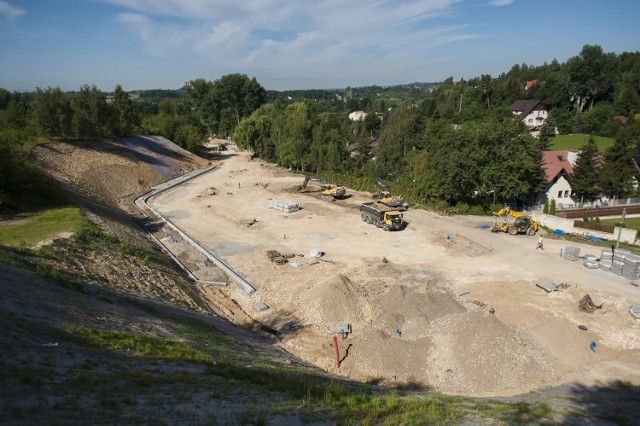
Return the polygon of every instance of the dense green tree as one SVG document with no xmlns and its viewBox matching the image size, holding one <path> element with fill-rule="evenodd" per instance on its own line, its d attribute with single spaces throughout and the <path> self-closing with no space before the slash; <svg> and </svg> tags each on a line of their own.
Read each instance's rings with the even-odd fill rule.
<svg viewBox="0 0 640 426">
<path fill-rule="evenodd" d="M 479 178 L 481 169 L 477 140 L 468 132 L 461 129 L 456 129 L 449 127 L 438 139 L 430 141 L 428 165 L 426 174 L 420 177 L 420 194 L 425 199 L 435 199 L 446 200 L 453 204 L 459 200 L 469 198 L 480 185 Z"/>
<path fill-rule="evenodd" d="M 116 136 L 130 136 L 139 123 L 139 119 L 133 106 L 133 102 L 130 98 L 128 93 L 124 91 L 119 83 L 114 90 L 113 101 L 111 105 L 114 113 L 114 132 Z"/>
<path fill-rule="evenodd" d="M 8 104 L 6 109 L 0 111 L 0 129 L 15 129 L 24 130 L 27 126 L 27 116 L 28 118 L 27 106 L 19 100 L 12 99 Z"/>
<path fill-rule="evenodd" d="M 11 133 L 6 131 L 0 132 L 0 211 L 7 210 L 12 202 L 12 199 L 15 194 L 15 188 L 19 183 L 20 169 L 27 159 L 26 154 L 20 149 L 20 145 L 16 142 Z"/>
<path fill-rule="evenodd" d="M 12 96 L 10 92 L 3 88 L 0 88 L 0 110 L 6 110 L 8 105 L 12 98 Z"/>
<path fill-rule="evenodd" d="M 552 118 L 548 118 L 543 124 L 540 129 L 540 133 L 538 137 L 541 144 L 544 150 L 548 148 L 550 141 L 555 135 L 556 128 L 555 127 L 555 122 Z"/>
<path fill-rule="evenodd" d="M 373 137 L 378 136 L 381 130 L 382 126 L 382 122 L 378 116 L 376 115 L 375 111 L 372 110 L 367 113 L 363 123 L 365 129 L 368 136 Z"/>
<path fill-rule="evenodd" d="M 62 92 L 59 88 L 52 88 L 50 87 L 45 90 L 37 88 L 35 98 L 31 105 L 33 121 L 40 135 L 51 137 L 57 137 L 64 138 L 72 133 L 72 129 L 73 111 L 69 100 Z"/>
<path fill-rule="evenodd" d="M 616 113 L 628 117 L 632 117 L 635 113 L 640 112 L 640 70 L 635 71 L 637 72 L 629 71 L 622 74 L 616 95 L 615 104 Z"/>
<path fill-rule="evenodd" d="M 260 135 L 257 128 L 257 121 L 255 115 L 241 121 L 234 131 L 233 139 L 240 148 L 249 150 L 259 155 L 258 142 Z"/>
<path fill-rule="evenodd" d="M 188 95 L 192 113 L 195 119 L 205 130 L 210 136 L 218 131 L 218 125 L 220 121 L 221 102 L 214 88 L 214 84 L 201 78 L 186 82 L 184 89 Z"/>
<path fill-rule="evenodd" d="M 581 197 L 581 202 L 586 198 L 594 196 L 599 190 L 598 186 L 599 180 L 599 172 L 596 163 L 596 157 L 598 154 L 598 147 L 592 135 L 581 150 L 580 154 L 573 169 L 572 184 L 571 184 L 573 192 Z"/>
<path fill-rule="evenodd" d="M 176 130 L 175 138 L 175 142 L 180 146 L 192 152 L 197 153 L 202 147 L 203 140 L 203 136 L 197 127 L 192 124 L 184 123 L 179 126 Z"/>
<path fill-rule="evenodd" d="M 596 100 L 602 99 L 606 99 L 613 94 L 618 62 L 614 53 L 604 53 L 601 47 L 596 45 L 585 45 L 579 55 L 569 59 L 566 65 L 567 67 L 569 78 L 568 90 L 572 100 L 576 102 L 576 110 L 581 113 L 588 101 L 591 108 Z"/>
<path fill-rule="evenodd" d="M 615 136 L 615 134 L 611 135 L 606 134 L 609 122 L 611 121 L 614 114 L 614 108 L 612 104 L 608 102 L 599 102 L 590 110 L 581 114 L 581 119 L 583 126 L 583 132 L 590 134 L 593 134 L 607 136 Z"/>
<path fill-rule="evenodd" d="M 76 136 L 80 138 L 87 139 L 101 138 L 110 135 L 112 124 L 111 110 L 107 104 L 105 98 L 95 85 L 89 86 L 85 84 L 73 98 L 71 103 L 73 111 L 73 126 Z"/>
<path fill-rule="evenodd" d="M 542 166 L 542 152 L 544 145 L 541 141 L 531 137 L 523 126 L 521 122 L 496 118 L 496 119 L 480 126 L 476 130 L 479 152 L 469 154 L 481 158 L 479 186 L 475 190 L 480 190 L 487 195 L 491 194 L 494 200 L 526 200 L 544 187 L 545 178 Z"/>
<path fill-rule="evenodd" d="M 637 141 L 633 141 L 633 134 L 627 129 L 623 128 L 618 134 L 613 145 L 604 152 L 604 164 L 600 173 L 600 183 L 602 190 L 614 196 L 620 196 L 633 189 L 633 179 L 636 173 L 633 161 L 635 154 L 635 146 Z"/>
<path fill-rule="evenodd" d="M 266 91 L 255 78 L 249 79 L 245 74 L 229 74 L 222 77 L 218 80 L 211 82 L 201 78 L 187 82 L 184 87 L 191 103 L 194 116 L 200 125 L 210 134 L 216 133 L 225 136 L 232 134 L 241 119 L 249 117 L 259 106 L 263 104 L 266 96 Z"/>
</svg>

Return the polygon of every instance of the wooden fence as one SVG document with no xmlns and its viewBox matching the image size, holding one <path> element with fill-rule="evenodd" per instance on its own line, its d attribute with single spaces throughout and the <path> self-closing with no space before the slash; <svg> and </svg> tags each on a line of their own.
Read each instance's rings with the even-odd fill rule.
<svg viewBox="0 0 640 426">
<path fill-rule="evenodd" d="M 574 227 L 604 232 L 613 234 L 615 230 L 615 226 L 596 223 L 580 221 L 574 221 Z"/>
<path fill-rule="evenodd" d="M 574 219 L 573 218 L 597 217 L 608 216 L 621 216 L 624 208 L 627 214 L 640 214 L 640 205 L 636 204 L 637 205 L 618 205 L 614 206 L 585 209 L 565 209 L 556 211 L 556 214 L 561 217 Z"/>
</svg>

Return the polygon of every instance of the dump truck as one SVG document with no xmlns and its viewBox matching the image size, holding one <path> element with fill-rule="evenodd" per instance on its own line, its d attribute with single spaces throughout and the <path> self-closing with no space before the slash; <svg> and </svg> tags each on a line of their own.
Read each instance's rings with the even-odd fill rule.
<svg viewBox="0 0 640 426">
<path fill-rule="evenodd" d="M 361 204 L 360 209 L 362 220 L 368 223 L 373 224 L 380 228 L 384 229 L 385 231 L 402 229 L 403 223 L 403 214 L 398 210 L 377 202 L 369 202 Z"/>
</svg>

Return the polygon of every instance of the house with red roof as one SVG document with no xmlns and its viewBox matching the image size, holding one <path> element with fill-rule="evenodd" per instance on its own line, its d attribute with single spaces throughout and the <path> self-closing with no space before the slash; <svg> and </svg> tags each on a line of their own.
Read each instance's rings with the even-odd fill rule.
<svg viewBox="0 0 640 426">
<path fill-rule="evenodd" d="M 525 123 L 529 129 L 530 133 L 534 136 L 538 136 L 540 128 L 548 116 L 548 112 L 540 100 L 515 100 L 511 106 L 511 110 L 514 115 Z"/>
<path fill-rule="evenodd" d="M 572 181 L 573 167 L 578 157 L 579 153 L 575 151 L 559 150 L 552 151 L 543 151 L 544 168 L 547 180 L 547 185 L 544 192 L 538 196 L 537 202 L 543 204 L 547 201 L 555 200 L 556 204 L 559 208 L 566 207 L 573 207 L 575 203 L 572 198 L 572 190 L 571 185 Z"/>
</svg>

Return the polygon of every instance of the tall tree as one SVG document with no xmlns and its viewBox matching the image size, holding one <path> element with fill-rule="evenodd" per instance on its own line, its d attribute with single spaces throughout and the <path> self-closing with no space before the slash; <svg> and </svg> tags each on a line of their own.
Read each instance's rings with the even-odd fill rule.
<svg viewBox="0 0 640 426">
<path fill-rule="evenodd" d="M 214 84 L 204 79 L 200 78 L 186 82 L 184 88 L 188 95 L 192 113 L 195 119 L 210 135 L 218 132 L 218 126 L 220 119 L 220 112 L 221 108 L 220 101 L 214 88 Z"/>
<path fill-rule="evenodd" d="M 259 84 L 255 78 L 249 79 L 246 75 L 237 73 L 223 76 L 213 84 L 219 92 L 223 108 L 232 112 L 235 123 L 231 123 L 234 127 L 239 123 L 241 119 L 247 117 L 263 103 L 266 96 L 266 90 Z"/>
<path fill-rule="evenodd" d="M 122 86 L 118 84 L 115 89 L 113 98 L 112 107 L 114 111 L 114 131 L 117 136 L 130 136 L 133 132 L 134 127 L 138 124 L 139 120 L 133 106 L 133 102 L 127 93 L 123 90 Z"/>
<path fill-rule="evenodd" d="M 71 107 L 71 103 L 58 87 L 54 88 L 48 87 L 45 91 L 37 87 L 35 97 L 31 105 L 32 109 L 32 119 L 40 135 L 51 137 L 59 137 L 64 138 L 71 133 L 72 127 L 73 111 Z"/>
<path fill-rule="evenodd" d="M 581 197 L 581 203 L 586 196 L 588 198 L 593 196 L 598 192 L 599 174 L 595 159 L 598 154 L 598 148 L 593 136 L 590 136 L 588 141 L 582 149 L 580 154 L 573 169 L 572 182 L 572 191 Z"/>
<path fill-rule="evenodd" d="M 569 83 L 568 87 L 571 98 L 576 102 L 576 108 L 578 112 L 582 112 L 587 102 L 589 102 L 591 108 L 596 100 L 606 98 L 613 94 L 614 84 L 617 73 L 617 61 L 614 53 L 605 54 L 600 46 L 596 45 L 585 45 L 578 56 L 570 58 L 567 64 L 569 76 Z"/>
<path fill-rule="evenodd" d="M 631 131 L 626 128 L 622 128 L 615 139 L 614 145 L 605 151 L 604 160 L 605 161 L 600 174 L 600 183 L 603 190 L 615 196 L 619 196 L 633 189 L 633 178 L 636 172 L 633 162 L 635 154 L 635 145 Z"/>
<path fill-rule="evenodd" d="M 74 97 L 71 102 L 74 113 L 73 118 L 74 131 L 79 138 L 101 138 L 109 135 L 111 119 L 110 110 L 103 95 L 95 85 L 90 86 L 84 85 Z"/>
</svg>

